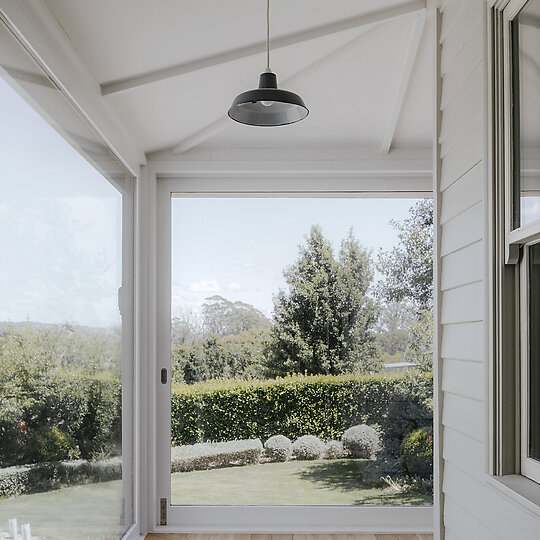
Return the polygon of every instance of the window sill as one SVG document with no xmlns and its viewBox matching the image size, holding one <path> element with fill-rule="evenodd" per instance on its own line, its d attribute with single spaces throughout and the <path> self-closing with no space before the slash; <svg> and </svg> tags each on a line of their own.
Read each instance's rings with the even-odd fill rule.
<svg viewBox="0 0 540 540">
<path fill-rule="evenodd" d="M 486 475 L 487 479 L 487 483 L 490 487 L 521 508 L 527 511 L 535 517 L 540 517 L 540 485 L 533 481 L 521 475 L 516 475 L 496 476 Z"/>
</svg>

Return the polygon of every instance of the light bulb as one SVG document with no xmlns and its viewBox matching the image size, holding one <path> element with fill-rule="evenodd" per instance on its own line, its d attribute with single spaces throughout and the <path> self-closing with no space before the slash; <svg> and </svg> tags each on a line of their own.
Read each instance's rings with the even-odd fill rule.
<svg viewBox="0 0 540 540">
<path fill-rule="evenodd" d="M 272 105 L 273 103 L 273 101 L 260 101 L 260 102 L 263 106 L 268 107 Z"/>
</svg>

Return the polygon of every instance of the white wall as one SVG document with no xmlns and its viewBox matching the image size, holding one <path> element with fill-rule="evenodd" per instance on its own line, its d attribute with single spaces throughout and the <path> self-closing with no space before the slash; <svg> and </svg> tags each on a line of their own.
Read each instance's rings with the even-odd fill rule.
<svg viewBox="0 0 540 540">
<path fill-rule="evenodd" d="M 438 183 L 440 194 L 440 257 L 439 262 L 441 288 L 440 299 L 442 399 L 443 497 L 446 540 L 512 539 L 540 539 L 540 518 L 503 494 L 488 476 L 489 424 L 487 313 L 487 290 L 488 263 L 486 246 L 489 236 L 487 226 L 487 164 L 485 159 L 487 139 L 487 39 L 486 4 L 484 0 L 446 0 L 441 9 L 440 42 L 441 46 L 440 73 L 442 86 L 440 102 L 441 116 L 439 132 L 441 162 Z"/>
</svg>

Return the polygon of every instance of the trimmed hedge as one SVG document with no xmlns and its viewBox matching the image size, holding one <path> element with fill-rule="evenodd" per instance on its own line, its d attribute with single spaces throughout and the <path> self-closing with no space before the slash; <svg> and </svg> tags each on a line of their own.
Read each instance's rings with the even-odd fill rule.
<svg viewBox="0 0 540 540">
<path fill-rule="evenodd" d="M 194 445 L 189 445 L 171 448 L 171 472 L 184 472 L 196 470 L 205 470 L 211 468 L 218 468 L 239 465 L 245 465 L 257 463 L 262 455 L 263 449 L 262 442 L 258 439 L 252 440 L 244 440 L 215 443 L 198 443 Z"/>
<path fill-rule="evenodd" d="M 315 435 L 324 440 L 340 439 L 347 428 L 360 423 L 379 424 L 385 451 L 397 455 L 404 435 L 417 428 L 432 425 L 432 377 L 431 373 L 407 372 L 397 374 L 385 374 L 322 376 L 294 376 L 270 380 L 226 381 L 214 381 L 189 385 L 177 384 L 172 387 L 172 445 L 177 446 L 206 441 L 221 441 L 257 438 L 265 440 L 278 432 L 294 440 L 305 434 Z"/>
<path fill-rule="evenodd" d="M 121 479 L 122 475 L 122 461 L 120 457 L 99 461 L 86 461 L 82 460 L 53 463 L 45 463 L 33 465 L 14 466 L 0 470 L 0 497 L 7 497 L 48 491 L 66 486 L 86 483 L 107 481 Z"/>
</svg>

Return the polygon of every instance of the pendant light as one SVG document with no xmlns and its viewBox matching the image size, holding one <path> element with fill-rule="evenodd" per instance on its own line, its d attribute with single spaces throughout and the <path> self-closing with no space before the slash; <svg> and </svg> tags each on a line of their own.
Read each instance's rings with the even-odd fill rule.
<svg viewBox="0 0 540 540">
<path fill-rule="evenodd" d="M 304 119 L 309 112 L 301 97 L 294 93 L 289 91 L 278 89 L 277 77 L 270 69 L 270 45 L 269 0 L 267 0 L 267 10 L 266 17 L 267 21 L 266 52 L 267 65 L 265 72 L 260 75 L 258 88 L 241 93 L 235 98 L 231 107 L 228 112 L 230 118 L 240 123 L 255 126 L 265 127 L 291 124 Z"/>
</svg>

